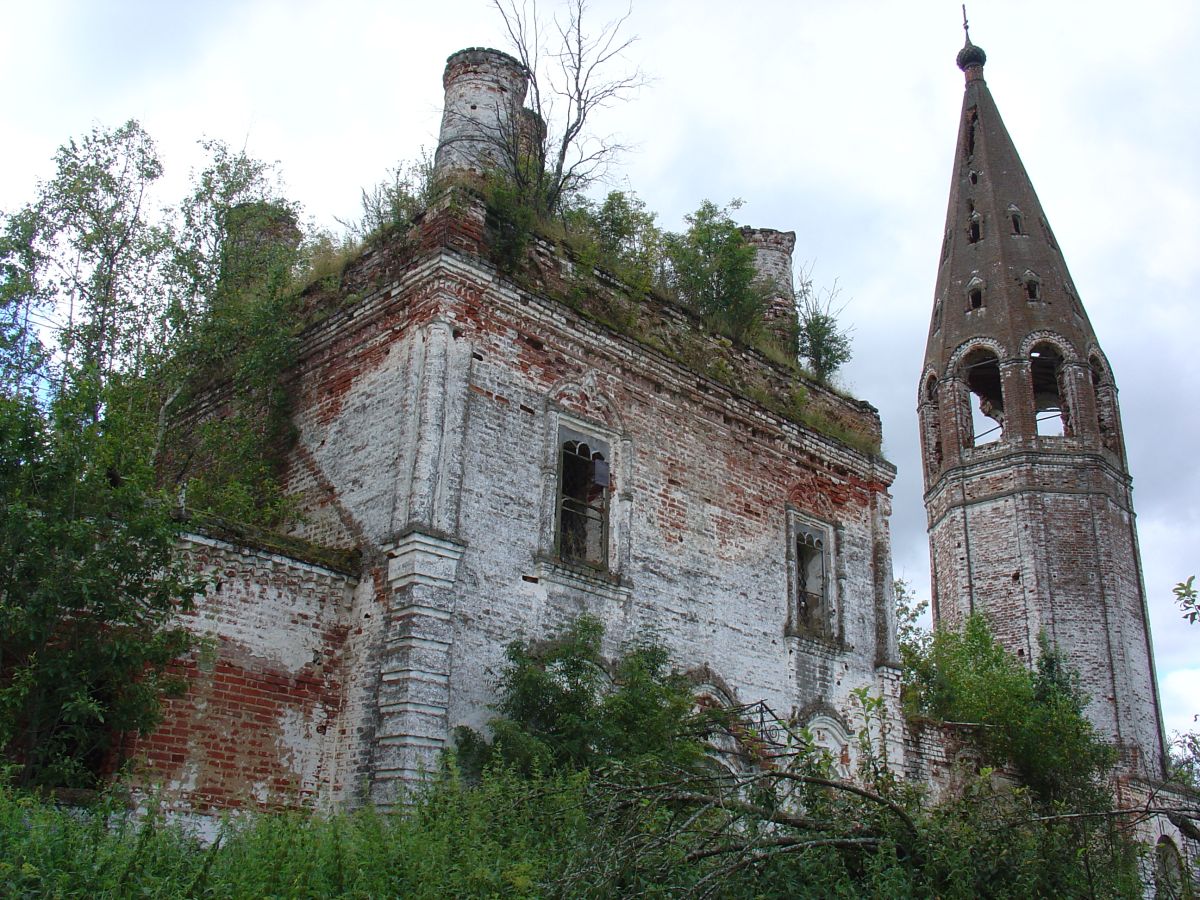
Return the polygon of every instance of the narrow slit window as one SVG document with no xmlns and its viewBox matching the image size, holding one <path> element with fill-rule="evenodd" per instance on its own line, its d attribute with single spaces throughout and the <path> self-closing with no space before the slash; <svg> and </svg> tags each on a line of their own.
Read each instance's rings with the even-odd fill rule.
<svg viewBox="0 0 1200 900">
<path fill-rule="evenodd" d="M 972 157 L 975 152 L 976 136 L 976 126 L 978 118 L 978 114 L 977 107 L 970 107 L 967 112 L 966 153 L 968 158 Z"/>
<path fill-rule="evenodd" d="M 1018 213 L 1014 213 L 1010 215 L 1013 235 L 1023 235 L 1023 224 L 1021 215 Z"/>
<path fill-rule="evenodd" d="M 983 308 L 983 293 L 982 288 L 976 287 L 970 290 L 968 294 L 969 306 L 970 310 L 977 310 Z"/>
<path fill-rule="evenodd" d="M 1028 302 L 1040 302 L 1043 300 L 1041 279 L 1031 271 L 1027 270 L 1022 277 L 1023 284 Z"/>
</svg>

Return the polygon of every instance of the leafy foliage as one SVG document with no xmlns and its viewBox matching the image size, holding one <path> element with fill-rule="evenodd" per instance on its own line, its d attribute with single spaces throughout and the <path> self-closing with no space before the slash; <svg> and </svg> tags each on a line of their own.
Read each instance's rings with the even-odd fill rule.
<svg viewBox="0 0 1200 900">
<path fill-rule="evenodd" d="M 649 641 L 631 647 L 617 663 L 610 681 L 601 652 L 602 626 L 596 619 L 580 618 L 558 638 L 534 647 L 517 641 L 508 647 L 506 666 L 499 679 L 498 716 L 488 723 L 493 736 L 490 742 L 473 730 L 462 728 L 456 733 L 460 763 L 475 776 L 490 764 L 502 764 L 524 773 L 583 770 L 616 766 L 687 767 L 704 755 L 692 723 L 692 698 L 685 679 L 671 670 L 665 649 Z"/>
<path fill-rule="evenodd" d="M 982 615 L 969 616 L 961 631 L 936 630 L 926 652 L 911 653 L 906 659 L 909 691 L 906 696 L 909 713 L 971 726 L 971 740 L 979 746 L 989 766 L 1010 766 L 1041 803 L 1068 802 L 1090 808 L 1109 802 L 1102 784 L 1116 758 L 1113 750 L 1101 741 L 1082 711 L 1085 699 L 1078 685 L 1078 676 L 1068 667 L 1060 653 L 1043 638 L 1035 671 L 1031 671 L 997 642 Z"/>
<path fill-rule="evenodd" d="M 1135 847 L 1113 818 L 1049 814 L 1028 790 L 998 789 L 986 772 L 959 797 L 934 807 L 887 770 L 886 756 L 874 742 L 883 702 L 861 691 L 860 780 L 851 784 L 832 775 L 829 758 L 800 731 L 756 757 L 770 763 L 714 772 L 698 752 L 705 731 L 766 750 L 768 737 L 736 714 L 695 720 L 686 686 L 663 672 L 664 659 L 651 643 L 625 653 L 608 692 L 599 654 L 599 625 L 584 618 L 554 641 L 537 647 L 514 645 L 501 685 L 501 716 L 491 744 L 474 735 L 475 748 L 490 754 L 473 779 L 461 779 L 452 760 L 386 817 L 369 809 L 330 817 L 259 816 L 224 825 L 220 840 L 208 850 L 152 816 L 139 826 L 105 808 L 94 814 L 65 814 L 0 788 L 0 876 L 28 895 L 63 892 L 214 896 L 460 896 L 931 897 L 1124 897 L 1140 895 Z"/>
<path fill-rule="evenodd" d="M 429 207 L 437 192 L 433 177 L 433 158 L 424 151 L 417 161 L 398 165 L 388 170 L 384 179 L 370 188 L 364 188 L 361 193 L 361 217 L 356 221 L 339 223 L 346 227 L 350 238 L 355 241 L 365 243 L 398 229 L 408 228 Z"/>
<path fill-rule="evenodd" d="M 113 763 L 123 732 L 148 732 L 157 723 L 161 698 L 178 692 L 182 685 L 167 674 L 170 664 L 193 645 L 193 639 L 174 619 L 202 586 L 173 557 L 178 528 L 162 505 L 149 502 L 152 472 L 125 453 L 122 430 L 92 421 L 93 395 L 82 389 L 58 397 L 46 414 L 26 398 L 0 396 L 0 752 L 17 767 L 19 784 L 90 786 L 102 768 Z"/>
<path fill-rule="evenodd" d="M 1195 624 L 1200 615 L 1200 594 L 1194 584 L 1196 576 L 1192 575 L 1184 582 L 1178 583 L 1172 590 L 1185 619 L 1191 624 Z"/>
<path fill-rule="evenodd" d="M 669 286 L 713 326 L 738 341 L 747 342 L 761 330 L 766 297 L 763 288 L 756 283 L 755 250 L 744 238 L 729 212 L 741 206 L 737 200 L 721 208 L 706 199 L 696 212 L 685 217 L 689 227 L 683 234 L 668 233 L 665 237 L 665 254 L 670 266 L 667 276 Z"/>
<path fill-rule="evenodd" d="M 602 202 L 597 203 L 582 197 L 571 198 L 572 205 L 564 217 L 569 240 L 585 265 L 599 266 L 619 277 L 634 291 L 644 295 L 651 291 L 661 276 L 663 257 L 663 235 L 655 224 L 655 214 L 647 210 L 644 202 L 632 192 L 611 191 Z"/>
<path fill-rule="evenodd" d="M 893 584 L 894 601 L 896 613 L 897 639 L 902 661 L 912 660 L 914 663 L 928 653 L 928 645 L 931 638 L 930 631 L 921 624 L 921 619 L 929 608 L 929 601 L 925 599 L 918 599 L 909 584 L 904 579 L 896 579 Z"/>
<path fill-rule="evenodd" d="M 834 303 L 839 293 L 836 286 L 820 295 L 815 291 L 810 278 L 802 277 L 797 292 L 797 307 L 798 321 L 797 344 L 800 357 L 807 360 L 811 371 L 817 380 L 827 382 L 852 356 L 849 331 L 841 326 L 839 316 L 844 310 L 844 306 L 834 309 Z"/>
</svg>

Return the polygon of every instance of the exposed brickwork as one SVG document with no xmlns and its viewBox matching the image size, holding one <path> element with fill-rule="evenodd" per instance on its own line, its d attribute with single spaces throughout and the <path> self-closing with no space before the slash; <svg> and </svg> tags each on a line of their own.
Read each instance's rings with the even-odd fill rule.
<svg viewBox="0 0 1200 900">
<path fill-rule="evenodd" d="M 189 535 L 181 550 L 212 582 L 186 624 L 207 642 L 181 666 L 190 683 L 186 696 L 167 705 L 161 728 L 132 746 L 133 758 L 144 762 L 143 777 L 146 784 L 162 788 L 170 801 L 196 812 L 233 807 L 290 807 L 326 799 L 339 781 L 336 762 L 328 750 L 331 729 L 336 731 L 344 704 L 346 615 L 354 579 L 327 569 L 197 535 Z"/>
</svg>

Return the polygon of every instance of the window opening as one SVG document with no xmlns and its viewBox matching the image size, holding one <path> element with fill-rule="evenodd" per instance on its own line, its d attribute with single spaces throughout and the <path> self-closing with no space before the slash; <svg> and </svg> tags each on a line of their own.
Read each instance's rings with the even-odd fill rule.
<svg viewBox="0 0 1200 900">
<path fill-rule="evenodd" d="M 1023 227 L 1022 218 L 1019 213 L 1011 213 L 1012 233 L 1015 235 L 1023 235 Z"/>
<path fill-rule="evenodd" d="M 1055 347 L 1042 344 L 1031 350 L 1030 359 L 1037 431 L 1038 436 L 1061 436 L 1068 433 L 1067 425 L 1069 418 L 1062 388 L 1063 358 Z"/>
<path fill-rule="evenodd" d="M 977 107 L 972 106 L 967 110 L 967 116 L 966 154 L 968 158 L 974 155 L 975 149 L 976 125 L 978 118 Z"/>
<path fill-rule="evenodd" d="M 1004 405 L 999 360 L 991 350 L 980 348 L 968 355 L 963 364 L 963 371 L 968 388 L 976 402 L 970 402 L 971 432 L 971 446 L 978 447 L 998 441 L 1003 437 L 1004 415 Z"/>
<path fill-rule="evenodd" d="M 1023 276 L 1023 281 L 1027 299 L 1032 302 L 1038 302 L 1042 300 L 1041 289 L 1041 282 L 1037 275 L 1031 271 L 1027 270 Z"/>
<path fill-rule="evenodd" d="M 980 215 L 974 211 L 972 206 L 968 229 L 968 235 L 969 243 L 976 243 L 980 241 L 982 237 L 982 219 Z"/>
<path fill-rule="evenodd" d="M 975 287 L 970 290 L 968 295 L 969 299 L 970 309 L 975 310 L 983 308 L 983 292 L 981 288 Z"/>
<path fill-rule="evenodd" d="M 978 172 L 972 170 L 969 174 L 969 180 L 972 185 L 978 185 Z"/>
<path fill-rule="evenodd" d="M 608 504 L 610 477 L 609 465 L 602 446 L 593 446 L 583 440 L 569 439 L 561 444 L 559 482 L 558 533 L 557 547 L 559 557 L 565 561 L 576 562 L 599 568 L 607 567 L 608 551 Z"/>
<path fill-rule="evenodd" d="M 810 529 L 798 531 L 796 538 L 796 579 L 795 624 L 797 632 L 809 635 L 823 637 L 828 636 L 827 588 L 825 543 L 824 536 Z"/>
</svg>

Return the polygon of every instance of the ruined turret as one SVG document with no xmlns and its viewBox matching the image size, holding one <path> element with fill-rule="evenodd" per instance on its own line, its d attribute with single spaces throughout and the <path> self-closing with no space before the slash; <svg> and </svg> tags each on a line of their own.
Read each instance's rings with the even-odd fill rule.
<svg viewBox="0 0 1200 900">
<path fill-rule="evenodd" d="M 484 48 L 469 48 L 454 53 L 448 58 L 443 77 L 445 100 L 438 145 L 435 156 L 435 175 L 440 179 L 456 173 L 481 173 L 510 165 L 517 152 L 541 123 L 523 109 L 529 81 L 528 72 L 518 60 L 500 51 Z"/>
<path fill-rule="evenodd" d="M 768 292 L 764 317 L 768 331 L 786 346 L 794 345 L 797 326 L 797 315 L 793 279 L 793 266 L 792 255 L 796 239 L 795 231 L 782 232 L 774 229 L 743 227 L 741 231 L 743 238 L 756 250 L 755 263 L 758 274 L 756 281 Z"/>
</svg>

